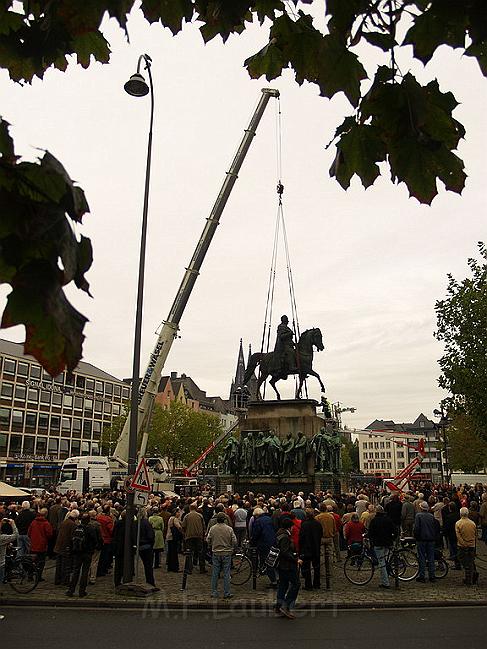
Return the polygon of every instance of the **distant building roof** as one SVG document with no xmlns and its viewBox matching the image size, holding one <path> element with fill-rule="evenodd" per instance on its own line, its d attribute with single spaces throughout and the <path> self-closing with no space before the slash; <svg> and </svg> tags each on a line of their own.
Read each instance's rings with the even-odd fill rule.
<svg viewBox="0 0 487 649">
<path fill-rule="evenodd" d="M 93 377 L 122 383 L 121 380 L 95 366 L 90 363 L 81 360 L 74 370 L 76 372 L 88 375 Z M 23 344 L 0 339 L 0 354 L 17 358 L 24 358 L 29 359 L 39 364 L 37 360 L 33 356 L 24 354 L 23 348 Z"/>
</svg>

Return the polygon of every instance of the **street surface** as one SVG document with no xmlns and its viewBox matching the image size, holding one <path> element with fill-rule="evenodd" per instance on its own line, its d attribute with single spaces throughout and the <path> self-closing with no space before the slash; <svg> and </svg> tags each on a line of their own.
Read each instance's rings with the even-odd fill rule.
<svg viewBox="0 0 487 649">
<path fill-rule="evenodd" d="M 79 649 L 90 649 L 101 646 L 105 649 L 133 649 L 139 647 L 166 646 L 173 643 L 180 649 L 199 649 L 264 647 L 268 649 L 321 649 L 328 646 L 338 649 L 360 648 L 429 649 L 456 646 L 466 649 L 486 649 L 486 607 L 469 608 L 465 607 L 428 609 L 298 612 L 298 618 L 293 621 L 276 617 L 271 613 L 262 614 L 211 610 L 198 612 L 166 611 L 159 613 L 129 610 L 70 609 L 3 607 L 0 612 L 5 617 L 0 622 L 0 638 L 4 647 L 64 649 L 74 645 Z"/>
</svg>

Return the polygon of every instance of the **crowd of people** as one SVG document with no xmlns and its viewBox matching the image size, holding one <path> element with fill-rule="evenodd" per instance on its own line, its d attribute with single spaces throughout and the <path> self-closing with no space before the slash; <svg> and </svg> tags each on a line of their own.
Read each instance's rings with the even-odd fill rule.
<svg viewBox="0 0 487 649">
<path fill-rule="evenodd" d="M 342 562 L 344 553 L 357 551 L 367 536 L 379 566 L 380 588 L 390 588 L 385 559 L 388 550 L 400 536 L 415 538 L 419 562 L 418 583 L 435 582 L 435 546 L 447 548 L 453 569 L 465 570 L 464 583 L 468 586 L 478 583 L 479 575 L 475 562 L 476 546 L 479 529 L 483 543 L 487 543 L 487 485 L 454 487 L 421 482 L 406 494 L 381 492 L 375 485 L 359 486 L 348 493 L 321 492 L 308 494 L 287 492 L 271 496 L 251 493 L 214 495 L 209 485 L 202 486 L 199 495 L 170 497 L 151 494 L 147 506 L 140 511 L 139 531 L 135 519 L 131 523 L 130 563 L 134 562 L 138 537 L 138 555 L 143 565 L 146 582 L 157 590 L 155 575 L 163 571 L 163 556 L 167 572 L 191 571 L 208 572 L 211 565 L 211 597 L 219 597 L 219 578 L 223 575 L 223 598 L 232 598 L 230 574 L 234 552 L 246 543 L 253 549 L 268 578 L 268 587 L 276 590 L 276 611 L 282 616 L 294 618 L 292 611 L 302 582 L 305 590 L 332 589 L 333 565 Z M 123 575 L 126 524 L 125 493 L 120 491 L 81 494 L 73 492 L 62 495 L 50 489 L 22 502 L 0 503 L 0 584 L 4 578 L 5 555 L 9 547 L 17 545 L 17 554 L 34 554 L 41 580 L 47 558 L 55 560 L 54 584 L 67 588 L 65 596 L 86 596 L 89 585 L 94 585 L 98 578 L 112 573 L 114 586 L 121 586 Z"/>
</svg>

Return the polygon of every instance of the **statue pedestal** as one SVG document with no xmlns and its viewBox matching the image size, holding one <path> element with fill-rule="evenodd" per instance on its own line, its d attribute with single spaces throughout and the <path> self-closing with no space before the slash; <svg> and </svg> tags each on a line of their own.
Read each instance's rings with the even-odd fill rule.
<svg viewBox="0 0 487 649">
<path fill-rule="evenodd" d="M 305 475 L 301 476 L 280 477 L 260 476 L 239 476 L 219 475 L 216 484 L 216 495 L 227 493 L 237 493 L 241 496 L 250 491 L 255 494 L 260 493 L 264 494 L 268 496 L 272 495 L 276 496 L 287 491 L 295 492 L 302 491 L 308 493 L 313 490 L 314 485 L 313 480 Z"/>
<path fill-rule="evenodd" d="M 324 419 L 316 415 L 316 408 L 319 404 L 314 400 L 297 400 L 285 400 L 259 401 L 249 402 L 246 417 L 240 421 L 240 431 L 265 431 L 274 429 L 279 438 L 284 439 L 289 432 L 296 436 L 298 432 L 303 432 L 308 439 L 314 436 L 324 424 Z"/>
</svg>

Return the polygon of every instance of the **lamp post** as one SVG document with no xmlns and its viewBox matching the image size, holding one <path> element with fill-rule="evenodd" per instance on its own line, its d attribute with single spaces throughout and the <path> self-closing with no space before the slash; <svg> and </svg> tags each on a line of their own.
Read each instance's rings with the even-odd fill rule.
<svg viewBox="0 0 487 649">
<path fill-rule="evenodd" d="M 147 151 L 144 198 L 141 232 L 135 324 L 133 356 L 133 366 L 131 386 L 130 418 L 128 460 L 128 474 L 133 476 L 136 470 L 137 454 L 137 431 L 139 402 L 140 360 L 144 281 L 147 224 L 152 144 L 152 134 L 154 110 L 154 96 L 151 69 L 152 60 L 147 54 L 143 54 L 138 58 L 137 70 L 124 85 L 125 91 L 133 97 L 142 97 L 150 93 L 150 118 Z M 125 584 L 133 580 L 133 568 L 131 559 L 132 545 L 132 522 L 135 514 L 134 493 L 127 493 L 124 547 L 124 561 L 123 580 Z M 143 62 L 149 79 L 149 86 L 140 71 Z"/>
<path fill-rule="evenodd" d="M 445 475 L 446 481 L 449 485 L 450 479 L 450 473 L 448 451 L 448 441 L 447 436 L 446 429 L 450 421 L 441 404 L 440 405 L 440 409 L 434 409 L 433 414 L 440 417 L 440 421 L 437 425 L 442 432 L 441 439 L 442 447 L 443 447 L 440 451 L 440 459 L 441 473 L 443 478 L 443 467 L 442 450 L 444 454 L 445 466 Z"/>
</svg>

